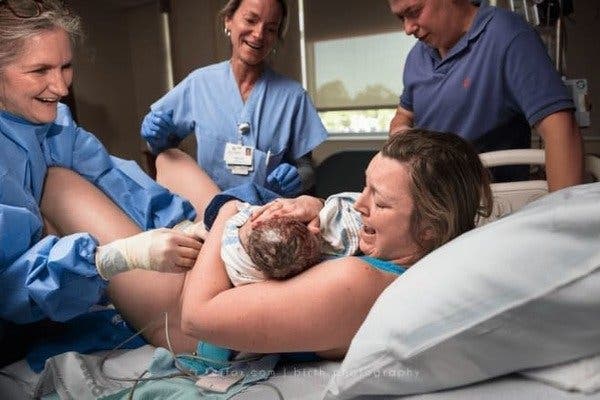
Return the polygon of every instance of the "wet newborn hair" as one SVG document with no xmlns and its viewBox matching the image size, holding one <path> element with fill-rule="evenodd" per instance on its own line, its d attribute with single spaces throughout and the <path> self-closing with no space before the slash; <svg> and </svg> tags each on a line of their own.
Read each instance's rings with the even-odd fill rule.
<svg viewBox="0 0 600 400">
<path fill-rule="evenodd" d="M 318 263 L 321 258 L 321 250 L 320 239 L 308 229 L 305 223 L 287 218 L 277 218 L 259 223 L 249 234 L 245 245 L 248 255 L 258 269 L 271 279 L 287 279 Z"/>
</svg>

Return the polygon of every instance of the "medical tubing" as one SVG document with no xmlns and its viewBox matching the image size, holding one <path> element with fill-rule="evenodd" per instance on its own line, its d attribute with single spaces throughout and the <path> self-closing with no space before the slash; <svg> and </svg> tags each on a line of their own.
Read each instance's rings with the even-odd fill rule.
<svg viewBox="0 0 600 400">
<path fill-rule="evenodd" d="M 146 370 L 140 377 L 136 378 L 122 378 L 109 375 L 104 372 L 104 365 L 108 358 L 109 358 L 118 350 L 122 348 L 127 343 L 140 335 L 146 330 L 156 323 L 158 321 L 154 320 L 149 323 L 144 327 L 131 336 L 120 343 L 112 349 L 101 359 L 99 368 L 100 372 L 104 378 L 121 382 L 135 382 L 153 380 L 169 378 L 174 377 L 179 377 L 183 374 L 171 374 L 160 377 L 142 378 L 148 371 Z M 165 316 L 167 314 L 165 311 Z"/>
<path fill-rule="evenodd" d="M 133 396 L 138 384 L 146 373 L 148 373 L 148 370 L 144 370 L 140 375 L 135 381 L 129 392 L 128 396 L 128 400 L 133 400 Z"/>
<path fill-rule="evenodd" d="M 99 370 L 104 378 L 121 382 L 134 382 L 128 397 L 128 399 L 133 399 L 133 394 L 139 382 L 153 381 L 178 377 L 182 377 L 192 379 L 206 374 L 197 374 L 181 366 L 177 359 L 178 355 L 175 354 L 171 344 L 168 326 L 168 312 L 164 312 L 164 316 L 165 336 L 169 350 L 173 356 L 174 362 L 174 366 L 181 372 L 145 378 L 144 377 L 149 371 L 146 369 L 138 378 L 122 378 L 109 375 L 104 372 L 104 364 L 113 354 L 123 346 L 141 334 L 157 322 L 156 320 L 152 321 L 134 334 L 120 343 L 101 358 Z M 180 354 L 193 359 L 214 364 L 223 364 L 223 367 L 240 364 L 261 359 L 263 355 L 258 355 L 238 360 L 233 360 L 225 362 L 207 357 L 190 354 Z M 278 388 L 272 384 L 267 382 L 259 382 L 251 386 L 258 386 L 260 385 L 269 387 L 275 390 L 279 400 L 285 400 L 282 394 Z"/>
</svg>

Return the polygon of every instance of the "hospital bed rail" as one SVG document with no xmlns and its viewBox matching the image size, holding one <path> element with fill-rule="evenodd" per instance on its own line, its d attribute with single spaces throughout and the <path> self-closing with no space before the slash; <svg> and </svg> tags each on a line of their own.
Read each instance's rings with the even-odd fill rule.
<svg viewBox="0 0 600 400">
<path fill-rule="evenodd" d="M 545 196 L 548 192 L 547 181 L 542 179 L 534 179 L 536 180 L 494 183 L 491 184 L 494 200 L 494 205 L 492 213 L 490 217 L 480 221 L 480 226 L 509 214 L 540 197 Z M 483 153 L 479 155 L 483 164 L 488 168 L 497 166 L 516 165 L 539 165 L 543 166 L 545 163 L 545 154 L 544 150 L 538 149 L 517 149 L 513 150 L 503 150 Z M 600 181 L 600 157 L 590 154 L 585 156 L 585 168 L 587 175 L 586 180 Z"/>
</svg>

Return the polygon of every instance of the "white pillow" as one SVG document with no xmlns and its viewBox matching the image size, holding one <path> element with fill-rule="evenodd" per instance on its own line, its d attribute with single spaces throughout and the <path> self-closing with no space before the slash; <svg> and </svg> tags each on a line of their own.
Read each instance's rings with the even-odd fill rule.
<svg viewBox="0 0 600 400">
<path fill-rule="evenodd" d="M 537 200 L 514 214 L 465 234 L 428 255 L 389 286 L 379 298 L 352 342 L 348 353 L 338 372 L 330 381 L 324 399 L 341 399 L 378 395 L 398 395 L 427 392 L 472 383 L 514 371 L 553 364 L 600 352 L 600 216 L 600 182 L 566 189 Z"/>
</svg>

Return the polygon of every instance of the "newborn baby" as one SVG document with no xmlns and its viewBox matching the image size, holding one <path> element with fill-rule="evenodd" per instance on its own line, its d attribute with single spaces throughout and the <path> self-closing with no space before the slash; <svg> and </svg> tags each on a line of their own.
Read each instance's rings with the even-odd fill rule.
<svg viewBox="0 0 600 400">
<path fill-rule="evenodd" d="M 221 255 L 231 282 L 235 286 L 262 281 L 268 279 L 287 279 L 318 263 L 321 259 L 329 255 L 342 256 L 355 254 L 358 250 L 358 237 L 362 224 L 360 215 L 353 207 L 358 193 L 341 193 L 329 197 L 319 214 L 320 226 L 320 234 L 315 234 L 310 231 L 305 223 L 287 218 L 278 218 L 262 222 L 251 229 L 240 229 L 250 218 L 253 211 L 261 207 L 243 203 L 238 204 L 239 212 L 227 221 L 222 240 Z"/>
</svg>

